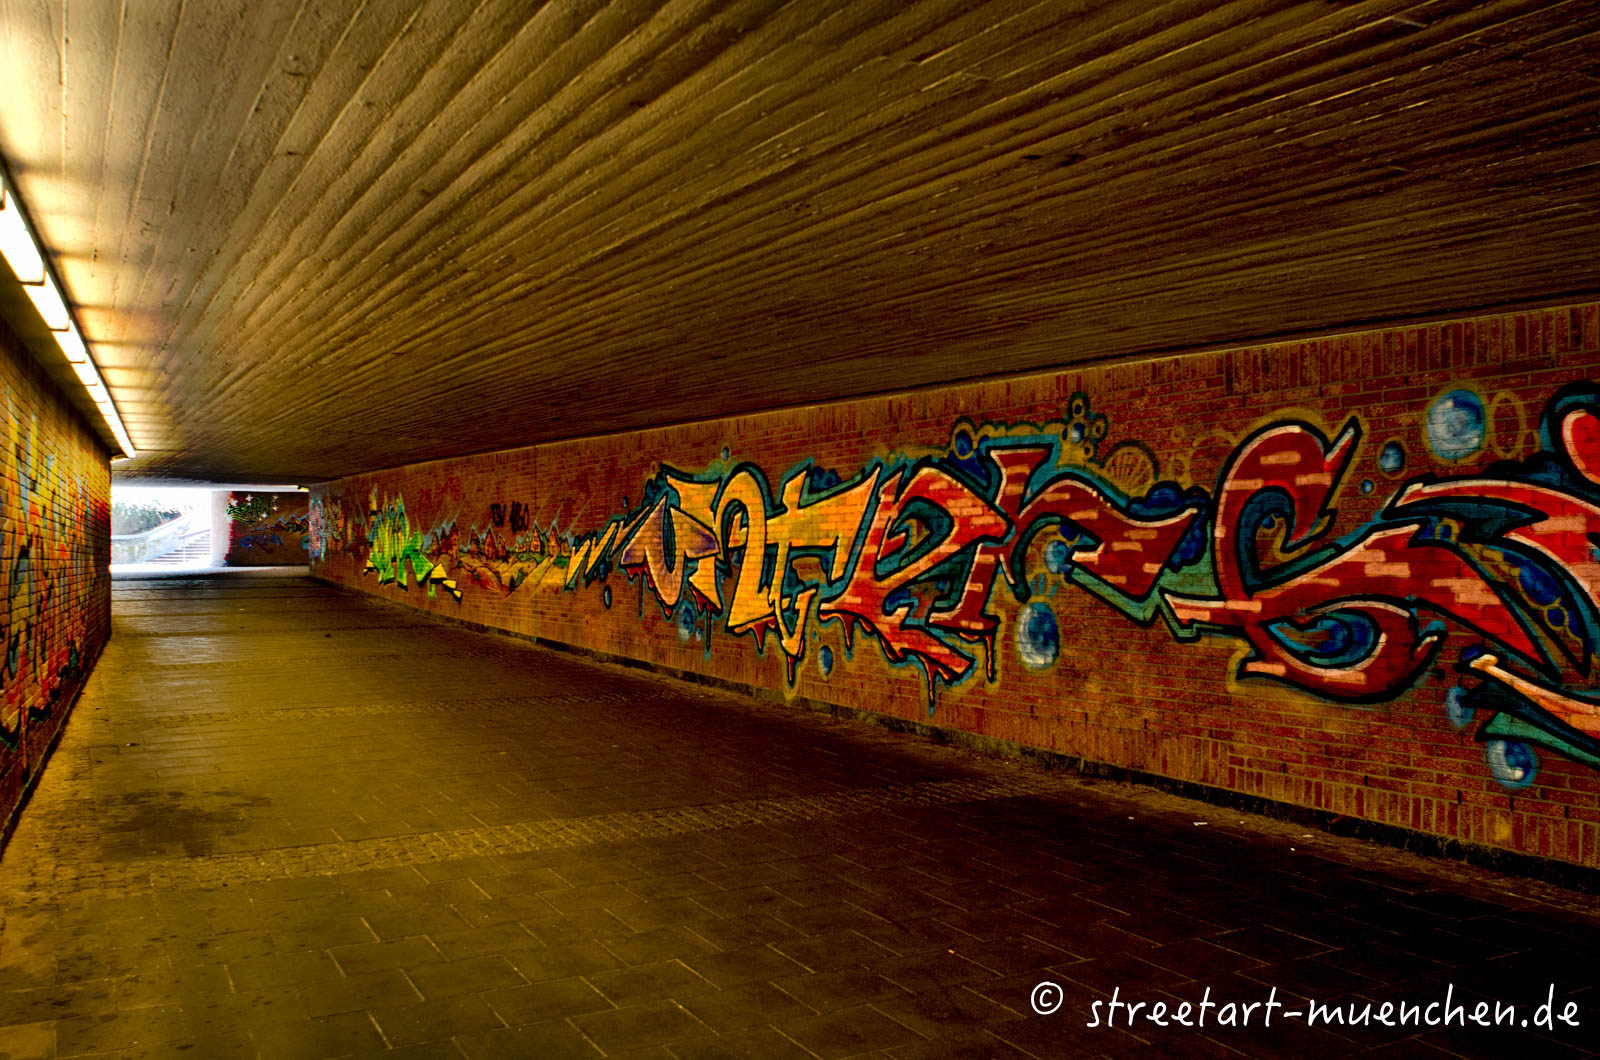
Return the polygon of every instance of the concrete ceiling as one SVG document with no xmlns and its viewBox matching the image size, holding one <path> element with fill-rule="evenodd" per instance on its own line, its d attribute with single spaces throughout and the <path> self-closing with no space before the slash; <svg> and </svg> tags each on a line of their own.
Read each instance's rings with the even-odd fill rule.
<svg viewBox="0 0 1600 1060">
<path fill-rule="evenodd" d="M 1054 2 L 939 0 L 686 0 L 675 2 L 396 0 L 0 0 L 0 148 L 65 280 L 140 454 L 120 476 L 306 482 L 408 461 L 1001 373 L 1600 291 L 1600 4 L 1577 2 Z"/>
</svg>

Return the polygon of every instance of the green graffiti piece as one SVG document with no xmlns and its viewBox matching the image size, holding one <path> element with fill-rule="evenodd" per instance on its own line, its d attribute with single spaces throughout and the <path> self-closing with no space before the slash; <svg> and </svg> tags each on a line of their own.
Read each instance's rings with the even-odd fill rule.
<svg viewBox="0 0 1600 1060">
<path fill-rule="evenodd" d="M 450 579 L 442 565 L 428 556 L 423 535 L 411 528 L 404 509 L 403 499 L 397 498 L 392 504 L 380 509 L 374 492 L 370 511 L 368 532 L 369 554 L 363 572 L 376 574 L 379 585 L 395 583 L 402 589 L 409 589 L 409 577 L 415 577 L 417 584 L 424 588 L 429 598 L 435 598 L 438 588 L 443 587 L 459 604 L 463 595 L 454 580 Z"/>
<path fill-rule="evenodd" d="M 242 501 L 234 501 L 230 494 L 230 500 L 226 507 L 232 521 L 240 523 L 254 523 L 262 521 L 271 513 L 272 501 L 266 496 L 246 494 Z"/>
</svg>

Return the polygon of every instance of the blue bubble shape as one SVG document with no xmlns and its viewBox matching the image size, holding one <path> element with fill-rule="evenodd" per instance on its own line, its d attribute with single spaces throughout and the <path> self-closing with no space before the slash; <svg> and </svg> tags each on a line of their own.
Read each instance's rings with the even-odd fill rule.
<svg viewBox="0 0 1600 1060">
<path fill-rule="evenodd" d="M 1459 461 L 1477 452 L 1484 445 L 1486 417 L 1481 398 L 1468 390 L 1454 390 L 1437 399 L 1428 410 L 1426 422 L 1426 433 L 1430 445 L 1438 456 L 1448 461 Z"/>
<path fill-rule="evenodd" d="M 675 619 L 680 641 L 687 642 L 695 636 L 697 629 L 697 616 L 693 607 L 685 604 L 679 606 L 676 612 Z"/>
<path fill-rule="evenodd" d="M 1519 584 L 1523 592 L 1535 603 L 1542 606 L 1547 606 L 1557 603 L 1562 595 L 1560 582 L 1549 572 L 1533 562 L 1519 561 L 1515 556 L 1510 561 L 1517 566 Z"/>
<path fill-rule="evenodd" d="M 608 610 L 612 605 L 612 588 L 608 585 L 603 588 L 602 598 L 603 604 Z"/>
<path fill-rule="evenodd" d="M 1022 608 L 1018 615 L 1016 639 L 1017 651 L 1024 665 L 1030 669 L 1041 670 L 1051 666 L 1057 659 L 1060 647 L 1057 622 L 1052 610 L 1043 602 L 1032 602 Z"/>
<path fill-rule="evenodd" d="M 1519 741 L 1494 739 L 1485 744 L 1484 756 L 1491 774 L 1500 785 L 1509 790 L 1520 790 L 1529 786 L 1534 780 L 1538 771 L 1537 756 L 1528 745 Z"/>
<path fill-rule="evenodd" d="M 1059 538 L 1050 542 L 1046 545 L 1043 555 L 1045 565 L 1047 570 L 1054 574 L 1060 574 L 1064 572 L 1070 563 L 1070 549 L 1065 541 Z"/>
<path fill-rule="evenodd" d="M 819 651 L 818 656 L 818 661 L 820 672 L 825 676 L 830 675 L 834 665 L 834 655 L 830 646 L 822 646 Z"/>
<path fill-rule="evenodd" d="M 1466 702 L 1467 689 L 1457 684 L 1448 690 L 1445 697 L 1445 711 L 1450 724 L 1457 730 L 1463 730 L 1470 725 L 1475 714 L 1475 709 Z"/>
<path fill-rule="evenodd" d="M 1371 479 L 1364 479 L 1360 484 L 1360 492 L 1363 494 L 1369 494 L 1373 493 L 1374 485 Z"/>
<path fill-rule="evenodd" d="M 1405 465 L 1405 455 L 1403 447 L 1397 442 L 1391 441 L 1384 446 L 1380 452 L 1378 459 L 1378 467 L 1387 474 L 1395 474 L 1403 470 Z"/>
</svg>

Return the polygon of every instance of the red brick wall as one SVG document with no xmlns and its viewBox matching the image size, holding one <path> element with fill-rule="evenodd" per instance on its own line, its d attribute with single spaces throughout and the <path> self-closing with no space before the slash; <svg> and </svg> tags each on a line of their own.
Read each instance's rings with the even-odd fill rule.
<svg viewBox="0 0 1600 1060">
<path fill-rule="evenodd" d="M 311 546 L 315 574 L 433 611 L 630 658 L 1334 813 L 1593 866 L 1600 865 L 1600 718 L 1590 653 L 1600 634 L 1600 423 L 1600 308 L 1592 304 L 1014 378 L 557 444 L 356 476 L 313 491 Z"/>
<path fill-rule="evenodd" d="M 230 494 L 229 545 L 224 562 L 228 566 L 300 565 L 308 562 L 305 541 L 308 524 L 308 495 L 300 492 L 266 492 L 238 491 Z"/>
<path fill-rule="evenodd" d="M 109 635 L 109 453 L 13 334 L 0 323 L 0 400 L 5 404 L 0 450 L 0 642 L 7 648 L 0 674 L 0 822 L 9 821 L 30 778 L 41 768 L 53 740 Z"/>
</svg>

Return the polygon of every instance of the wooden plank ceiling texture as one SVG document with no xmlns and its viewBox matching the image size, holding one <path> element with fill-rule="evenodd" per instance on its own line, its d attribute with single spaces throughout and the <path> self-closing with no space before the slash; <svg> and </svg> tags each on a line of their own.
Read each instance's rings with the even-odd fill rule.
<svg viewBox="0 0 1600 1060">
<path fill-rule="evenodd" d="M 61 268 L 141 456 L 117 470 L 128 477 L 307 482 L 408 461 L 1015 371 L 1600 291 L 1600 5 L 1591 0 L 971 2 L 967 0 L 368 0 L 0 0 L 0 149 Z"/>
</svg>

